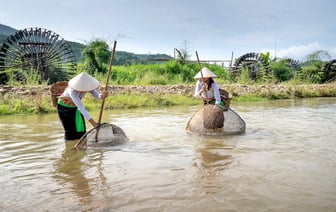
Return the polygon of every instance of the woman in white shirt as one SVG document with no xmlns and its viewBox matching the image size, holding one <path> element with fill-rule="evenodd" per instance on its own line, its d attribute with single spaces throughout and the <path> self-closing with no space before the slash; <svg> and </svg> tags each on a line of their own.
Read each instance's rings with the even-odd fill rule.
<svg viewBox="0 0 336 212">
<path fill-rule="evenodd" d="M 197 98 L 202 98 L 204 102 L 204 104 L 213 104 L 223 109 L 224 107 L 224 103 L 221 98 L 218 85 L 217 84 L 217 83 L 212 79 L 217 77 L 215 74 L 206 67 L 203 67 L 196 75 L 194 78 L 197 79 L 196 85 L 195 92 L 194 96 Z"/>
<path fill-rule="evenodd" d="M 58 97 L 58 103 L 57 105 L 58 115 L 62 123 L 65 132 L 64 136 L 66 140 L 73 140 L 81 138 L 86 132 L 85 119 L 89 121 L 93 127 L 96 127 L 98 124 L 89 114 L 85 108 L 81 100 L 86 94 L 86 93 L 90 93 L 94 98 L 99 99 L 105 98 L 107 96 L 107 92 L 102 94 L 98 93 L 99 82 L 93 77 L 86 73 L 82 72 L 82 73 L 78 75 L 73 78 L 68 82 L 68 86 L 60 97 Z"/>
</svg>

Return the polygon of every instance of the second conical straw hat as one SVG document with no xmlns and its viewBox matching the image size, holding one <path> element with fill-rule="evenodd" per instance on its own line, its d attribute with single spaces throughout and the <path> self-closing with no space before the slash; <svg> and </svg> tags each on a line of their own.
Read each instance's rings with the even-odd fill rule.
<svg viewBox="0 0 336 212">
<path fill-rule="evenodd" d="M 194 78 L 197 79 L 201 79 L 203 75 L 203 78 L 213 78 L 217 77 L 213 72 L 206 67 L 203 67 L 195 76 Z"/>
</svg>

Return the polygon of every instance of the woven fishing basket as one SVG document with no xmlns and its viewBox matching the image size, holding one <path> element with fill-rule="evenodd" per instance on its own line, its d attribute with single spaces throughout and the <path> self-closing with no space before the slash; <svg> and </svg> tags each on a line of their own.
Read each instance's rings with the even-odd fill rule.
<svg viewBox="0 0 336 212">
<path fill-rule="evenodd" d="M 230 107 L 232 96 L 230 93 L 225 90 L 220 88 L 219 90 L 221 98 L 224 102 L 224 111 L 228 111 L 228 110 Z"/>
<path fill-rule="evenodd" d="M 58 82 L 54 84 L 50 87 L 50 93 L 52 101 L 52 103 L 56 108 L 57 104 L 57 97 L 58 97 L 63 93 L 65 89 L 68 85 L 68 82 L 65 82 L 61 81 L 63 82 Z"/>
</svg>

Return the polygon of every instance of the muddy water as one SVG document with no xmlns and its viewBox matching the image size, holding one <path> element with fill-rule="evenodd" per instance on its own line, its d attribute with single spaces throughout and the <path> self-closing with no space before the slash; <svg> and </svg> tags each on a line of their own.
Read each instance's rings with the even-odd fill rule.
<svg viewBox="0 0 336 212">
<path fill-rule="evenodd" d="M 126 144 L 103 147 L 90 147 L 86 150 L 76 151 L 71 149 L 75 142 L 63 141 L 63 131 L 56 114 L 37 116 L 0 116 L 0 211 L 7 211 L 235 211 L 336 211 L 336 98 L 317 98 L 319 99 L 287 100 L 234 105 L 234 108 L 246 122 L 247 131 L 244 135 L 220 137 L 187 135 L 184 129 L 191 115 L 198 107 L 184 107 L 143 109 L 120 111 L 104 111 L 104 121 L 116 124 L 125 131 L 130 140 Z M 98 112 L 91 115 L 98 117 Z"/>
</svg>

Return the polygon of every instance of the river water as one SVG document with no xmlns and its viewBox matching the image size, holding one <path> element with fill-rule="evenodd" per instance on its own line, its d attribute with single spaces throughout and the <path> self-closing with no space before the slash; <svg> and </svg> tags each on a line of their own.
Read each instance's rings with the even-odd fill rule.
<svg viewBox="0 0 336 212">
<path fill-rule="evenodd" d="M 255 103 L 240 103 L 232 107 L 246 121 L 246 133 L 241 135 L 223 136 L 199 136 L 186 134 L 184 129 L 190 117 L 197 107 L 178 107 L 104 111 L 103 122 L 112 123 L 122 128 L 130 140 L 120 145 L 98 147 L 89 147 L 85 150 L 72 150 L 75 141 L 64 141 L 62 128 L 56 114 L 46 115 L 34 115 L 0 116 L 0 191 L 0 211 L 306 211 L 336 211 L 336 98 L 315 98 L 313 99 L 283 100 Z M 91 116 L 98 117 L 98 112 L 93 112 Z"/>
</svg>

